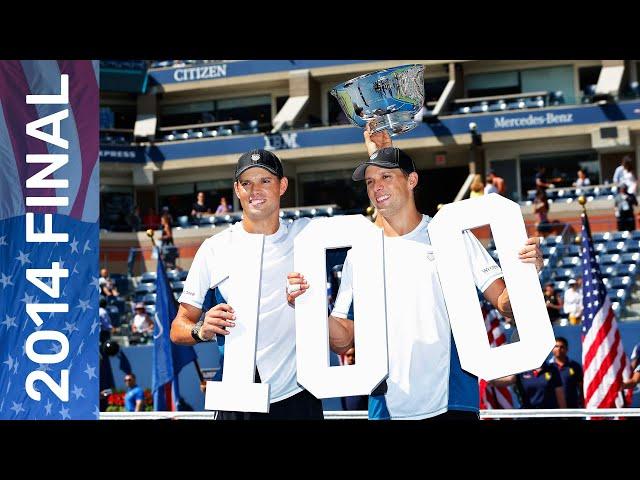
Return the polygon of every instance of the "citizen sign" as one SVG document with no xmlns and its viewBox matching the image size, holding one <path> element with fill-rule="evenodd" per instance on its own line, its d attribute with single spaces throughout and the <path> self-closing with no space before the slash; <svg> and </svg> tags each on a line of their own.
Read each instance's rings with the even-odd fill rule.
<svg viewBox="0 0 640 480">
<path fill-rule="evenodd" d="M 573 123 L 573 113 L 568 113 L 556 114 L 549 112 L 544 115 L 535 115 L 531 114 L 525 117 L 505 118 L 504 116 L 496 117 L 494 120 L 494 128 L 498 129 L 505 128 L 512 128 L 536 126 L 544 126 L 562 124 L 568 124 Z"/>
<path fill-rule="evenodd" d="M 188 68 L 177 69 L 174 73 L 174 80 L 178 82 L 211 79 L 222 77 L 226 77 L 227 73 L 227 64 L 221 64 L 219 65 L 212 65 Z"/>
</svg>

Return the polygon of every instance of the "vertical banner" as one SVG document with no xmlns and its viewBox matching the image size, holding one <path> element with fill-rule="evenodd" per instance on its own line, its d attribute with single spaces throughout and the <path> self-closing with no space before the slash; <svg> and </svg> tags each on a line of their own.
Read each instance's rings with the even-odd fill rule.
<svg viewBox="0 0 640 480">
<path fill-rule="evenodd" d="M 81 420 L 98 419 L 99 323 L 98 315 L 99 181 L 98 146 L 99 116 L 98 61 L 0 61 L 0 212 L 0 419 Z"/>
</svg>

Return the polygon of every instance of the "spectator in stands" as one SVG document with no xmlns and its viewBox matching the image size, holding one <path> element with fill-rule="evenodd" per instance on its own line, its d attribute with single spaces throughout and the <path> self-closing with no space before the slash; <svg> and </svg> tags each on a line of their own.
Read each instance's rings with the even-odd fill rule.
<svg viewBox="0 0 640 480">
<path fill-rule="evenodd" d="M 232 206 L 228 205 L 226 197 L 224 197 L 224 196 L 220 198 L 220 202 L 216 210 L 215 214 L 225 214 L 232 211 Z"/>
<path fill-rule="evenodd" d="M 521 408 L 530 409 L 544 409 L 567 408 L 567 404 L 562 381 L 558 368 L 554 363 L 544 363 L 542 366 L 534 370 L 501 378 L 488 382 L 492 385 L 499 387 L 514 385 L 520 398 Z"/>
<path fill-rule="evenodd" d="M 588 186 L 590 185 L 590 180 L 586 174 L 585 170 L 583 169 L 579 169 L 577 173 L 577 179 L 573 184 L 573 186 L 578 188 Z"/>
<path fill-rule="evenodd" d="M 125 406 L 125 410 L 129 412 L 137 412 L 144 411 L 144 392 L 142 388 L 137 385 L 135 375 L 131 373 L 126 375 L 124 379 L 125 384 L 128 390 L 124 398 Z"/>
<path fill-rule="evenodd" d="M 368 410 L 368 396 L 364 395 L 359 395 L 357 396 L 342 397 L 341 400 L 342 410 Z M 355 365 L 355 349 L 352 347 L 344 353 L 344 363 L 347 365 Z"/>
<path fill-rule="evenodd" d="M 549 206 L 549 202 L 544 189 L 537 189 L 533 205 L 533 208 L 538 220 L 535 225 L 536 229 L 536 235 L 541 236 L 546 236 L 550 231 L 552 226 L 548 218 Z"/>
<path fill-rule="evenodd" d="M 161 218 L 161 225 L 162 233 L 161 238 L 162 246 L 172 245 L 174 244 L 173 240 L 172 229 L 172 217 L 168 212 L 164 212 Z"/>
<path fill-rule="evenodd" d="M 106 298 L 101 297 L 99 303 L 99 308 L 100 332 L 100 336 L 99 338 L 100 344 L 110 339 L 113 329 L 113 327 L 110 321 L 109 315 L 106 309 L 107 303 Z"/>
<path fill-rule="evenodd" d="M 116 298 L 119 294 L 114 281 L 110 278 L 108 270 L 106 268 L 102 268 L 100 272 L 99 284 L 101 291 L 102 295 L 104 295 L 108 301 Z"/>
<path fill-rule="evenodd" d="M 142 220 L 140 216 L 140 211 L 139 206 L 135 205 L 132 212 L 129 215 L 127 219 L 127 223 L 129 226 L 131 231 L 136 232 L 142 230 Z"/>
<path fill-rule="evenodd" d="M 624 169 L 623 163 L 628 156 L 626 156 L 622 158 L 620 165 L 617 166 L 615 170 L 613 175 L 612 182 L 615 185 L 619 185 L 622 181 L 622 176 Z"/>
<path fill-rule="evenodd" d="M 480 174 L 475 174 L 472 182 L 470 186 L 470 198 L 475 198 L 484 195 L 485 185 Z"/>
<path fill-rule="evenodd" d="M 149 229 L 158 230 L 160 227 L 160 216 L 157 215 L 154 208 L 150 207 L 147 214 L 143 219 L 143 225 L 145 229 Z"/>
<path fill-rule="evenodd" d="M 568 342 L 566 338 L 558 336 L 553 350 L 553 358 L 548 362 L 556 365 L 563 385 L 566 404 L 566 408 L 584 408 L 583 385 L 583 372 L 581 364 L 573 360 L 568 357 Z"/>
<path fill-rule="evenodd" d="M 622 159 L 620 164 L 614 172 L 612 181 L 614 185 L 619 185 L 623 182 L 623 178 L 625 175 L 625 170 L 632 171 L 632 161 L 630 156 L 625 155 Z"/>
<path fill-rule="evenodd" d="M 560 296 L 556 292 L 554 288 L 554 284 L 550 282 L 545 285 L 544 292 L 544 297 L 547 309 L 548 315 L 553 325 L 558 322 L 560 318 L 560 313 L 563 307 L 563 302 Z"/>
<path fill-rule="evenodd" d="M 200 218 L 206 213 L 211 213 L 211 209 L 206 205 L 205 200 L 205 192 L 198 192 L 196 202 L 193 203 L 191 214 L 192 218 Z"/>
<path fill-rule="evenodd" d="M 583 311 L 583 295 L 578 283 L 575 279 L 570 279 L 568 282 L 568 287 L 565 292 L 563 300 L 564 304 L 564 313 L 568 314 L 569 322 L 571 325 L 575 325 L 581 322 Z"/>
<path fill-rule="evenodd" d="M 627 191 L 631 194 L 635 195 L 637 190 L 637 179 L 633 171 L 632 162 L 630 157 L 626 156 L 623 160 L 622 165 L 622 172 L 619 176 L 618 186 L 621 187 L 623 184 L 627 186 Z"/>
<path fill-rule="evenodd" d="M 634 207 L 639 206 L 635 195 L 628 192 L 628 186 L 623 182 L 619 187 L 619 191 L 614 200 L 615 202 L 615 215 L 617 219 L 617 227 L 619 231 L 631 231 L 635 229 L 635 224 Z"/>
<path fill-rule="evenodd" d="M 494 193 L 498 193 L 504 196 L 506 188 L 504 179 L 496 175 L 495 171 L 491 170 L 487 173 L 486 179 L 485 194 Z"/>
<path fill-rule="evenodd" d="M 135 311 L 136 313 L 132 322 L 131 331 L 135 333 L 139 334 L 143 336 L 148 336 L 153 332 L 154 326 L 154 322 L 146 311 L 144 303 L 138 302 L 135 306 Z"/>
<path fill-rule="evenodd" d="M 541 190 L 545 190 L 548 188 L 554 188 L 556 183 L 562 182 L 562 178 L 558 177 L 553 178 L 547 180 L 546 175 L 546 168 L 547 167 L 543 166 L 538 167 L 538 171 L 535 176 L 535 181 L 536 189 Z"/>
</svg>

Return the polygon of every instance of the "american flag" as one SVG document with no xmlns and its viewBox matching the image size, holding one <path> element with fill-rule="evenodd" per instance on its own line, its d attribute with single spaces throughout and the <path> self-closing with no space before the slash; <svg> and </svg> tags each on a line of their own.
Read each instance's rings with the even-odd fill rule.
<svg viewBox="0 0 640 480">
<path fill-rule="evenodd" d="M 584 286 L 583 291 L 583 300 L 584 308 L 582 330 L 582 358 L 584 373 L 584 395 L 586 408 L 619 408 L 624 406 L 624 400 L 621 390 L 623 375 L 626 379 L 631 375 L 629 363 L 625 355 L 611 302 L 608 298 L 594 250 L 587 215 L 582 213 L 581 248 L 580 253 Z"/>
<path fill-rule="evenodd" d="M 497 387 L 490 385 L 483 379 L 479 379 L 480 399 L 480 409 L 510 409 L 514 408 L 512 393 L 509 387 Z M 506 342 L 506 337 L 503 329 L 500 323 L 501 316 L 498 311 L 494 308 L 483 305 L 482 310 L 489 341 L 491 347 L 498 347 Z"/>
<path fill-rule="evenodd" d="M 99 98 L 97 61 L 50 60 L 0 61 L 0 204 L 0 419 L 35 419 L 42 420 L 95 419 L 99 418 L 98 399 L 99 382 L 98 343 L 100 324 L 98 317 L 99 182 L 98 112 Z M 42 169 L 42 165 L 26 164 L 26 154 L 68 154 L 69 162 L 51 175 L 55 179 L 69 179 L 69 188 L 56 191 L 52 189 L 25 189 L 26 180 Z M 60 137 L 69 141 L 68 150 L 25 134 L 26 124 L 56 113 L 69 108 L 69 116 L 60 122 Z M 69 242 L 49 243 L 25 242 L 25 211 L 36 212 L 35 229 L 42 232 L 45 225 L 41 213 L 53 213 L 53 231 L 69 233 Z M 51 269 L 53 261 L 68 272 L 68 277 L 60 279 L 60 297 L 55 299 L 26 279 L 26 269 Z M 60 94 L 62 74 L 69 74 L 68 105 L 42 104 L 26 104 L 25 95 Z M 65 358 L 54 363 L 51 358 L 63 350 L 62 343 L 49 337 L 37 342 L 33 349 L 40 357 L 30 356 L 28 340 L 36 331 L 44 333 L 49 330 L 65 335 L 69 348 Z M 68 313 L 41 313 L 43 323 L 37 326 L 26 313 L 27 304 L 68 304 Z M 25 196 L 57 196 L 69 197 L 68 206 L 46 207 L 26 207 Z M 52 382 L 36 381 L 33 388 L 41 394 L 37 401 L 26 391 L 27 379 L 34 372 Z M 60 387 L 63 369 L 69 371 L 68 385 Z M 51 288 L 53 279 L 45 277 L 44 282 Z M 51 134 L 51 126 L 42 129 Z M 60 392 L 68 392 L 67 401 Z"/>
</svg>

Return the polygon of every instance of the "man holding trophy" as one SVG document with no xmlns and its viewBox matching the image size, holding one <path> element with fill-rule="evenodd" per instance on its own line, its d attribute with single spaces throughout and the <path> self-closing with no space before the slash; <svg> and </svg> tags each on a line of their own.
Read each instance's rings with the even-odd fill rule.
<svg viewBox="0 0 640 480">
<path fill-rule="evenodd" d="M 418 125 L 413 116 L 422 108 L 424 98 L 423 65 L 410 65 L 364 75 L 338 86 L 332 92 L 353 124 L 365 128 L 364 136 L 370 159 L 358 166 L 352 176 L 354 181 L 365 181 L 369 198 L 378 213 L 374 223 L 384 231 L 385 284 L 393 287 L 386 290 L 389 377 L 369 397 L 369 419 L 479 418 L 478 379 L 462 370 L 450 328 L 449 319 L 437 271 L 447 266 L 438 263 L 430 243 L 427 227 L 432 217 L 419 213 L 414 198 L 414 190 L 418 183 L 418 175 L 413 161 L 405 152 L 392 146 L 391 136 L 406 132 Z M 475 285 L 499 312 L 506 317 L 513 317 L 509 296 L 500 268 L 473 234 L 467 230 L 463 236 Z M 353 346 L 354 333 L 353 322 L 347 318 L 352 301 L 352 261 L 348 253 L 342 270 L 342 280 L 333 311 L 329 317 L 329 336 L 331 348 L 337 353 L 342 353 Z M 538 236 L 529 238 L 519 254 L 520 261 L 534 264 L 539 273 L 543 265 Z M 288 275 L 287 300 L 292 303 L 309 288 L 301 273 L 293 272 Z M 407 303 L 406 298 L 416 299 Z"/>
</svg>

